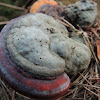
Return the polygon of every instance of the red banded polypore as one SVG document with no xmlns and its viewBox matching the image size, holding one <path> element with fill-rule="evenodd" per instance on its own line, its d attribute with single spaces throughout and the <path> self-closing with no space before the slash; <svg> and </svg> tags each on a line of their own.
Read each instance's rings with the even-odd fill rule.
<svg viewBox="0 0 100 100">
<path fill-rule="evenodd" d="M 70 85 L 70 80 L 66 73 L 64 73 L 64 64 L 65 64 L 63 60 L 55 54 L 47 51 L 48 55 L 45 56 L 46 51 L 49 47 L 46 45 L 49 44 L 49 40 L 46 41 L 46 39 L 41 43 L 43 41 L 39 41 L 46 37 L 42 31 L 37 28 L 36 27 L 37 30 L 33 27 L 30 19 L 29 20 L 29 16 L 34 18 L 35 15 L 33 14 L 28 14 L 12 20 L 4 27 L 0 34 L 0 76 L 14 89 L 21 94 L 31 98 L 36 98 L 46 100 L 54 100 L 61 97 L 62 96 L 66 93 Z M 34 46 L 38 48 L 39 49 L 31 49 L 32 46 Z M 57 25 L 63 28 L 62 29 L 63 31 L 64 27 L 61 25 Z M 39 16 L 43 17 L 42 16 L 37 14 L 38 18 Z M 31 54 L 35 54 L 35 55 L 36 58 L 33 57 L 35 56 Z M 36 54 L 37 51 L 35 50 L 38 50 L 38 54 Z M 43 35 L 43 38 L 39 36 Z M 45 58 L 45 57 L 47 57 L 47 61 Z M 35 26 L 37 27 L 39 24 Z M 52 61 L 52 58 L 53 59 L 55 60 Z M 30 35 L 31 33 L 31 36 L 27 36 Z M 33 39 L 37 38 L 36 40 Z M 39 43 L 35 42 L 38 41 Z M 45 52 L 41 51 L 44 50 Z M 48 30 L 50 28 L 49 26 Z M 49 62 L 48 59 L 49 59 L 50 59 Z M 56 25 L 55 28 L 57 27 Z M 30 37 L 33 36 L 32 38 Z M 28 49 L 29 51 L 26 50 Z M 45 44 L 44 42 L 45 40 Z M 38 57 L 39 55 L 39 59 Z M 41 60 L 42 58 L 42 62 Z"/>
</svg>

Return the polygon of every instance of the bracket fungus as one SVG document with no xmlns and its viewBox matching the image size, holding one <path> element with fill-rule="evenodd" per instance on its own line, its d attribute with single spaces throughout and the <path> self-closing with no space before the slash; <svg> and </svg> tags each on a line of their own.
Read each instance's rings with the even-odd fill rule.
<svg viewBox="0 0 100 100">
<path fill-rule="evenodd" d="M 57 5 L 57 2 L 53 0 L 39 0 L 37 1 L 31 6 L 30 13 L 36 13 L 42 6 L 47 5 Z"/>
<path fill-rule="evenodd" d="M 70 74 L 74 75 L 80 71 L 81 71 L 89 66 L 91 56 L 89 48 L 85 45 L 76 41 L 75 41 L 68 37 L 68 32 L 65 26 L 56 21 L 53 17 L 44 14 L 38 13 L 34 13 L 36 14 L 27 14 L 12 20 L 5 26 L 1 32 L 0 37 L 0 74 L 5 81 L 14 89 L 18 92 L 22 94 L 31 98 L 37 98 L 54 100 L 64 95 L 68 89 L 70 85 L 70 78 L 66 75 L 72 73 Z M 65 70 L 66 68 L 66 72 L 65 74 Z"/>
<path fill-rule="evenodd" d="M 86 26 L 93 25 L 97 16 L 97 6 L 96 2 L 94 2 L 91 0 L 81 0 L 79 1 L 75 2 L 77 3 L 71 4 L 69 5 L 64 7 L 63 9 L 64 9 L 63 15 L 65 18 L 67 20 L 71 23 L 75 25 L 75 26 L 80 25 L 82 27 Z"/>
<path fill-rule="evenodd" d="M 30 10 L 31 13 L 37 13 L 35 12 L 39 13 L 43 13 L 54 17 L 55 18 L 63 17 L 72 24 L 77 27 L 77 25 L 81 26 L 81 28 L 84 28 L 86 26 L 91 26 L 95 23 L 97 16 L 97 11 L 98 13 L 97 9 L 97 5 L 96 2 L 95 2 L 91 0 L 81 0 L 79 1 L 75 2 L 77 3 L 66 5 L 68 6 L 64 5 L 58 5 L 54 3 L 54 5 L 53 5 L 49 3 L 43 3 L 45 4 L 40 3 L 42 4 L 36 9 L 34 8 L 36 7 L 35 4 L 38 4 L 38 6 L 40 2 L 38 1 L 35 3 L 33 5 Z"/>
</svg>

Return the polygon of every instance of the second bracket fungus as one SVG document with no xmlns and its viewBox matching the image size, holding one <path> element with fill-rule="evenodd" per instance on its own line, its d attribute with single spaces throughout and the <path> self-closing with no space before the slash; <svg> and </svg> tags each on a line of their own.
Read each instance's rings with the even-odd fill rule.
<svg viewBox="0 0 100 100">
<path fill-rule="evenodd" d="M 93 25 L 96 19 L 97 15 L 97 6 L 96 2 L 94 2 L 91 0 L 79 0 L 81 1 L 77 1 L 75 4 L 71 4 L 65 7 L 64 6 L 64 10 L 63 15 L 64 15 L 66 20 L 68 20 L 68 21 L 76 26 L 79 25 L 82 27 L 86 26 Z"/>
</svg>

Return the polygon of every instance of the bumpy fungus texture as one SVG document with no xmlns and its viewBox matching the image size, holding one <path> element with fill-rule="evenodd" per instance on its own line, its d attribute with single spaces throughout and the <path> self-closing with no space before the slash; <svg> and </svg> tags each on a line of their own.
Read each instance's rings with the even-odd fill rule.
<svg viewBox="0 0 100 100">
<path fill-rule="evenodd" d="M 44 99 L 48 100 L 47 99 L 47 98 L 56 100 L 55 99 L 60 97 L 65 94 L 70 85 L 70 80 L 66 74 L 64 73 L 65 69 L 68 74 L 70 74 L 74 75 L 80 71 L 81 71 L 89 66 L 91 56 L 89 48 L 85 45 L 76 41 L 75 41 L 68 37 L 68 32 L 65 26 L 57 22 L 54 18 L 44 14 L 40 13 L 35 13 L 37 14 L 28 14 L 15 19 L 9 22 L 9 24 L 5 26 L 0 35 L 0 73 L 3 78 L 7 81 L 9 85 L 20 93 L 30 97 L 32 98 L 34 97 Z"/>
<path fill-rule="evenodd" d="M 30 13 L 36 13 L 39 9 L 40 8 L 44 5 L 48 5 L 46 4 L 53 5 L 57 5 L 57 2 L 53 0 L 39 0 L 37 1 L 31 6 Z"/>
<path fill-rule="evenodd" d="M 70 71 L 73 71 L 72 74 L 76 74 L 79 71 L 83 69 L 88 67 L 90 60 L 90 52 L 87 46 L 81 43 L 79 43 L 73 40 L 68 37 L 68 32 L 64 26 L 60 24 L 53 18 L 44 14 L 42 14 L 36 13 L 38 14 L 33 14 L 25 16 L 22 18 L 21 18 L 13 24 L 8 32 L 7 39 L 7 48 L 13 61 L 17 64 L 19 65 L 25 70 L 38 75 L 49 76 L 56 76 L 64 72 L 65 68 L 66 67 L 68 71 L 67 73 L 70 73 Z"/>
<path fill-rule="evenodd" d="M 58 54 L 51 50 L 52 49 L 54 48 L 52 44 L 53 40 L 50 40 L 55 37 L 55 34 L 58 34 L 58 36 L 64 34 L 68 33 L 67 32 L 66 28 L 51 17 L 47 16 L 43 14 L 31 14 L 19 19 L 17 22 L 12 25 L 10 30 L 8 31 L 7 40 L 7 47 L 9 51 L 11 57 L 14 61 L 16 63 L 21 66 L 21 67 L 27 71 L 32 72 L 32 73 L 47 76 L 56 76 L 64 72 L 65 66 L 65 62 L 62 57 L 61 58 Z"/>
<path fill-rule="evenodd" d="M 63 16 L 65 16 L 65 19 L 69 21 L 71 23 L 77 26 L 78 25 L 80 25 L 82 27 L 90 25 L 93 25 L 95 20 L 97 16 L 97 4 L 91 0 L 79 0 L 81 1 L 77 1 L 75 4 L 71 4 L 69 5 L 64 7 L 63 10 L 64 8 Z"/>
</svg>

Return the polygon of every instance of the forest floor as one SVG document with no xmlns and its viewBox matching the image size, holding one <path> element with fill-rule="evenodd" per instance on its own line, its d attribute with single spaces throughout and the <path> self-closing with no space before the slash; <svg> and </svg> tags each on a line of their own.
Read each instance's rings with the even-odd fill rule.
<svg viewBox="0 0 100 100">
<path fill-rule="evenodd" d="M 88 36 L 93 40 L 85 41 L 87 42 L 92 53 L 92 57 L 93 57 L 90 65 L 89 68 L 88 68 L 81 73 L 79 73 L 71 79 L 72 81 L 70 89 L 69 89 L 67 94 L 60 100 L 100 100 L 100 61 L 98 59 L 97 55 L 96 38 L 100 37 L 100 24 L 99 19 L 97 23 L 98 24 L 96 28 L 92 28 L 95 30 L 91 32 L 93 33 L 91 35 L 90 32 L 92 31 L 88 31 Z M 0 0 L 0 30 L 2 29 L 5 24 L 7 24 L 8 21 L 21 15 L 28 13 L 31 5 L 31 3 L 35 2 L 36 0 L 19 0 L 12 1 L 14 0 Z M 15 91 L 10 88 L 7 84 L 8 83 L 3 82 L 1 78 L 0 80 L 0 100 L 33 100 L 19 94 Z M 67 5 L 71 3 L 78 1 L 76 0 L 57 0 L 58 2 L 62 2 Z M 97 2 L 98 6 L 98 18 L 99 18 L 100 18 L 100 0 L 93 0 Z M 7 4 L 9 5 L 6 5 Z M 12 5 L 14 6 L 11 6 Z M 99 39 L 100 41 L 100 38 Z"/>
</svg>

